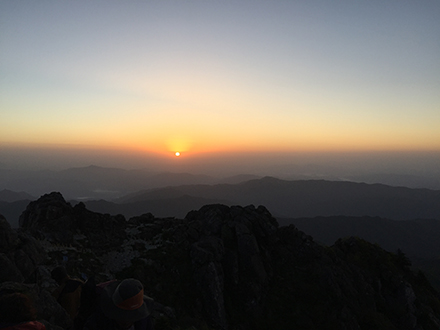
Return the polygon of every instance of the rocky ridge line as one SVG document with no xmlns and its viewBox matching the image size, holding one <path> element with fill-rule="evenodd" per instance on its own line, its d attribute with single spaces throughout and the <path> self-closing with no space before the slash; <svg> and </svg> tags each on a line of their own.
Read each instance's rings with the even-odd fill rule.
<svg viewBox="0 0 440 330">
<path fill-rule="evenodd" d="M 49 276 L 49 271 L 59 264 L 64 264 L 72 275 L 93 275 L 99 280 L 134 277 L 142 281 L 148 294 L 158 302 L 154 315 L 157 329 L 275 329 L 399 329 L 424 330 L 440 328 L 440 297 L 421 273 L 414 274 L 404 254 L 393 254 L 358 238 L 339 239 L 332 247 L 319 246 L 312 238 L 292 226 L 281 227 L 265 207 L 208 205 L 189 213 L 184 219 L 156 218 L 150 213 L 126 220 L 123 216 L 114 216 L 88 211 L 82 203 L 72 206 L 58 193 L 51 193 L 30 204 L 20 219 L 21 228 L 16 232 L 6 225 L 6 220 L 0 222 L 0 260 L 5 267 L 0 267 L 1 286 L 30 286 L 37 297 L 46 297 L 55 285 Z M 68 321 L 52 318 L 40 311 L 39 315 L 54 327 L 69 329 Z M 17 263 L 25 254 L 30 261 L 21 269 Z M 30 244 L 35 255 L 26 249 L 26 244 Z M 41 306 L 48 305 L 48 298 Z"/>
</svg>

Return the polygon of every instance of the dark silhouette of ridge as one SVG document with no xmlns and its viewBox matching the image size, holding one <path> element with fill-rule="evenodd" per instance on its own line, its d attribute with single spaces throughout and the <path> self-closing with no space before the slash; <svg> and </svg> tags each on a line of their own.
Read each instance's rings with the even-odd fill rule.
<svg viewBox="0 0 440 330">
<path fill-rule="evenodd" d="M 66 198 L 71 199 L 103 199 L 110 200 L 140 189 L 150 189 L 160 187 L 181 185 L 188 184 L 211 184 L 217 181 L 215 178 L 204 175 L 197 175 L 186 173 L 152 172 L 154 171 L 144 169 L 134 170 L 128 170 L 116 168 L 109 168 L 91 165 L 86 167 L 80 167 L 57 171 L 52 170 L 32 171 L 8 170 L 0 170 L 0 189 L 5 188 L 16 191 L 25 191 L 35 196 L 39 196 L 51 191 L 62 191 Z"/>
<path fill-rule="evenodd" d="M 299 229 L 312 236 L 318 241 L 330 246 L 339 238 L 343 237 L 356 236 L 366 240 L 372 243 L 377 243 L 385 249 L 391 251 L 404 250 L 408 256 L 412 257 L 427 258 L 435 258 L 440 257 L 440 245 L 438 241 L 440 234 L 440 220 L 430 219 L 417 219 L 413 220 L 399 221 L 375 217 L 359 217 L 334 216 L 330 217 L 300 218 L 290 219 L 278 218 L 278 222 L 282 226 L 293 224 Z"/>
<path fill-rule="evenodd" d="M 276 216 L 290 218 L 343 215 L 350 216 L 376 216 L 398 220 L 406 220 L 420 218 L 427 218 L 440 219 L 440 190 L 414 189 L 402 187 L 395 187 L 379 184 L 370 184 L 339 181 L 311 180 L 289 181 L 270 177 L 248 181 L 237 184 L 197 185 L 190 185 L 178 186 L 139 191 L 115 200 L 119 204 L 169 198 L 174 198 L 185 195 L 210 199 L 228 201 L 228 204 L 247 205 L 247 204 L 264 205 L 273 211 Z"/>
<path fill-rule="evenodd" d="M 174 197 L 168 196 L 166 197 L 148 200 L 143 200 L 120 204 L 103 200 L 95 201 L 83 201 L 87 208 L 95 212 L 114 214 L 122 214 L 128 218 L 147 213 L 151 213 L 158 217 L 169 217 L 184 218 L 189 211 L 201 208 L 203 205 L 221 203 L 227 205 L 233 205 L 227 201 L 209 199 L 200 197 L 196 197 L 185 195 L 176 194 Z"/>
<path fill-rule="evenodd" d="M 63 262 L 71 275 L 94 274 L 98 283 L 115 278 L 136 278 L 142 282 L 148 293 L 156 302 L 150 306 L 156 330 L 178 329 L 349 329 L 437 329 L 440 322 L 440 296 L 421 271 L 412 271 L 410 261 L 402 251 L 391 253 L 376 245 L 355 237 L 339 239 L 331 246 L 318 245 L 312 238 L 292 225 L 280 227 L 276 220 L 264 206 L 229 206 L 218 204 L 207 205 L 188 213 L 184 219 L 158 218 L 149 213 L 127 219 L 120 215 L 111 215 L 90 211 L 83 202 L 72 207 L 59 192 L 51 192 L 30 203 L 20 218 L 20 230 L 12 230 L 4 218 L 0 217 L 0 263 L 8 267 L 0 267 L 0 290 L 15 288 L 31 293 L 39 307 L 38 319 L 45 320 L 50 329 L 58 326 L 65 329 L 72 328 L 72 321 L 67 314 L 63 315 L 54 299 L 48 299 L 54 281 L 50 278 L 50 270 Z"/>
<path fill-rule="evenodd" d="M 435 287 L 440 291 L 440 246 L 439 242 L 440 232 L 440 220 L 430 219 L 420 219 L 401 221 L 392 220 L 375 217 L 357 217 L 335 216 L 333 217 L 323 217 L 307 218 L 287 219 L 279 218 L 278 221 L 281 226 L 293 224 L 300 230 L 314 237 L 315 240 L 324 244 L 330 246 L 339 238 L 354 236 L 361 238 L 372 243 L 377 244 L 389 251 L 395 252 L 399 250 L 404 251 L 412 262 L 414 267 L 422 269 Z"/>
<path fill-rule="evenodd" d="M 23 200 L 33 200 L 37 198 L 23 191 L 17 192 L 6 189 L 4 189 L 0 191 L 0 201 L 7 202 L 9 203 L 18 201 Z"/>
<path fill-rule="evenodd" d="M 31 201 L 37 199 L 37 198 L 23 191 L 19 192 L 12 191 L 7 189 L 3 189 L 5 190 L 0 191 L 0 215 L 2 215 L 8 220 L 12 227 L 17 228 L 18 226 L 18 221 L 19 217 L 29 203 Z"/>
</svg>

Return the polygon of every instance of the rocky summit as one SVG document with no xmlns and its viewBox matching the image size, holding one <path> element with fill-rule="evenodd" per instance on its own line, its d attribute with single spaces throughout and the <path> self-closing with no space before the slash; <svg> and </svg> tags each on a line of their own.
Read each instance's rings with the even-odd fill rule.
<svg viewBox="0 0 440 330">
<path fill-rule="evenodd" d="M 209 205 L 188 213 L 184 219 L 156 218 L 150 213 L 127 219 L 120 215 L 102 214 L 90 211 L 81 203 L 74 206 L 66 202 L 61 194 L 53 192 L 30 203 L 20 218 L 20 229 L 13 230 L 4 218 L 0 217 L 0 290 L 15 290 L 28 293 L 37 305 L 39 319 L 45 323 L 48 329 L 69 329 L 74 326 L 66 313 L 50 294 L 57 287 L 49 272 L 58 265 L 64 265 L 72 277 L 92 278 L 98 282 L 131 277 L 139 279 L 144 285 L 146 293 L 155 300 L 153 313 L 156 329 L 347 329 L 376 329 L 417 330 L 440 329 L 440 297 L 421 272 L 414 272 L 403 252 L 393 253 L 355 237 L 340 239 L 330 247 L 317 244 L 313 239 L 293 226 L 279 227 L 277 221 L 265 207 Z"/>
</svg>

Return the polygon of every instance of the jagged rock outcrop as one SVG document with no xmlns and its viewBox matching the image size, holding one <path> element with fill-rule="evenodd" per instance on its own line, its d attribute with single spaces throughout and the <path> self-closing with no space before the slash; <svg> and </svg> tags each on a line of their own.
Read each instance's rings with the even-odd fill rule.
<svg viewBox="0 0 440 330">
<path fill-rule="evenodd" d="M 72 329 L 73 324 L 65 310 L 60 306 L 52 296 L 49 290 L 54 287 L 55 283 L 50 277 L 50 273 L 44 268 L 39 266 L 47 262 L 47 254 L 39 242 L 33 237 L 24 232 L 17 232 L 11 228 L 8 222 L 0 215 L 0 292 L 4 293 L 13 292 L 25 293 L 32 298 L 37 311 L 38 318 L 44 322 L 48 330 Z"/>
<path fill-rule="evenodd" d="M 189 213 L 184 219 L 156 218 L 151 214 L 144 214 L 126 221 L 122 216 L 111 216 L 88 211 L 82 203 L 73 207 L 58 193 L 51 193 L 30 204 L 21 217 L 22 227 L 17 233 L 0 220 L 0 264 L 8 269 L 3 276 L 8 280 L 15 274 L 21 274 L 17 281 L 23 282 L 33 267 L 46 261 L 36 271 L 40 273 L 32 283 L 40 290 L 38 296 L 42 306 L 51 305 L 50 299 L 44 300 L 52 285 L 47 277 L 50 269 L 60 264 L 64 264 L 72 275 L 79 276 L 83 273 L 103 281 L 114 278 L 136 277 L 143 282 L 147 294 L 160 303 L 155 311 L 156 329 L 271 329 L 388 329 L 417 330 L 440 329 L 440 296 L 430 285 L 422 273 L 414 274 L 403 254 L 393 254 L 358 238 L 340 239 L 331 247 L 319 245 L 312 238 L 292 226 L 281 228 L 265 207 L 208 205 Z M 45 248 L 40 259 L 30 254 L 30 249 L 40 249 Z M 51 319 L 51 323 L 61 325 L 63 321 Z M 17 267 L 22 262 L 32 267 Z"/>
<path fill-rule="evenodd" d="M 261 306 L 269 276 L 272 272 L 271 265 L 266 261 L 270 259 L 270 245 L 276 241 L 276 231 L 277 223 L 263 206 L 256 209 L 251 205 L 245 208 L 234 206 L 230 208 L 222 205 L 204 207 L 188 215 L 186 219 L 191 221 L 191 227 L 201 227 L 199 238 L 191 245 L 190 256 L 194 270 L 194 275 L 200 291 L 205 295 L 204 304 L 210 311 L 217 310 L 219 315 L 209 312 L 210 317 L 217 320 L 214 324 L 215 328 L 223 329 L 227 328 L 224 297 L 224 293 L 229 294 L 228 300 L 242 306 L 243 315 L 251 319 L 256 317 L 261 311 Z"/>
<path fill-rule="evenodd" d="M 66 245 L 77 243 L 74 236 L 77 234 L 85 235 L 91 247 L 106 249 L 120 244 L 125 235 L 126 221 L 124 217 L 120 215 L 114 216 L 93 212 L 86 209 L 84 204 L 80 203 L 73 207 L 70 203 L 66 202 L 62 195 L 56 191 L 41 197 L 37 200 L 30 203 L 20 217 L 20 227 L 30 233 L 39 238 Z"/>
<path fill-rule="evenodd" d="M 57 192 L 52 192 L 52 193 L 44 195 L 36 201 L 30 203 L 26 209 L 20 217 L 19 223 L 21 228 L 34 229 L 43 227 L 44 229 L 67 230 L 72 229 L 72 221 L 71 216 L 72 212 L 72 208 L 70 204 L 66 202 L 61 194 Z"/>
<path fill-rule="evenodd" d="M 29 278 L 33 273 L 39 264 L 46 260 L 46 254 L 42 246 L 38 243 L 36 239 L 26 233 L 18 233 L 11 228 L 10 225 L 4 217 L 0 215 L 0 282 L 7 281 L 22 281 Z"/>
<path fill-rule="evenodd" d="M 162 233 L 167 243 L 158 251 L 149 251 L 145 255 L 150 261 L 133 268 L 157 297 L 177 305 L 177 312 L 192 325 L 197 324 L 194 319 L 204 320 L 214 329 L 426 329 L 437 329 L 439 325 L 440 307 L 438 293 L 412 273 L 407 264 L 401 262 L 400 257 L 362 240 L 355 238 L 339 241 L 332 247 L 326 247 L 316 244 L 311 237 L 298 230 L 293 226 L 277 228 L 277 222 L 264 207 L 228 207 L 221 205 L 209 205 L 187 215 L 184 221 L 176 221 Z"/>
<path fill-rule="evenodd" d="M 212 205 L 203 207 L 198 211 L 194 211 L 188 214 L 183 228 L 175 228 L 171 236 L 179 244 L 188 247 L 189 257 L 192 267 L 194 284 L 200 295 L 204 313 L 211 321 L 211 325 L 217 329 L 227 329 L 228 325 L 226 308 L 228 303 L 239 304 L 244 317 L 255 318 L 261 311 L 261 304 L 267 282 L 271 272 L 270 265 L 264 259 L 270 258 L 268 246 L 275 241 L 277 222 L 264 207 L 257 208 L 250 206 L 244 208 L 236 206 L 230 208 L 223 205 Z M 184 238 L 180 236 L 181 232 L 188 233 Z"/>
<path fill-rule="evenodd" d="M 0 292 L 17 292 L 25 294 L 30 297 L 37 312 L 37 316 L 38 320 L 45 324 L 47 330 L 52 330 L 73 329 L 73 323 L 65 310 L 58 304 L 56 300 L 47 289 L 42 287 L 40 280 L 38 283 L 25 284 L 16 282 L 4 282 L 0 283 Z"/>
</svg>

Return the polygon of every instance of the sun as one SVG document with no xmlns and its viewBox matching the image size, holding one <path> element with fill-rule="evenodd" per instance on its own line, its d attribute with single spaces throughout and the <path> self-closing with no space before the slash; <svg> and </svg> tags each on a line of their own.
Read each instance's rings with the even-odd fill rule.
<svg viewBox="0 0 440 330">
<path fill-rule="evenodd" d="M 181 155 L 180 152 L 175 152 L 175 156 L 178 157 Z"/>
</svg>

